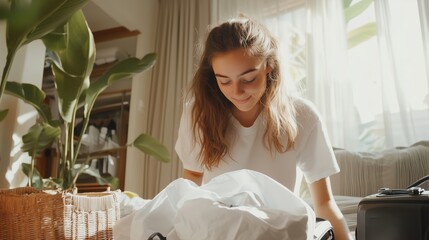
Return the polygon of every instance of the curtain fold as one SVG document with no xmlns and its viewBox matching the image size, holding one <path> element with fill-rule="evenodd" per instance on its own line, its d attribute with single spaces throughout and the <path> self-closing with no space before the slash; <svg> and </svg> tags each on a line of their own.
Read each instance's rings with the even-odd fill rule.
<svg viewBox="0 0 429 240">
<path fill-rule="evenodd" d="M 168 184 L 182 175 L 182 165 L 175 152 L 174 147 L 177 138 L 177 134 L 180 118 L 182 111 L 182 98 L 187 86 L 193 75 L 196 62 L 195 47 L 200 39 L 200 36 L 204 34 L 210 18 L 208 1 L 196 0 L 160 0 L 156 35 L 155 51 L 158 57 L 148 86 L 147 121 L 147 133 L 164 144 L 170 152 L 171 162 L 167 164 L 163 164 L 145 155 L 143 171 L 143 194 L 144 198 L 152 198 Z"/>
<path fill-rule="evenodd" d="M 376 15 L 377 29 L 378 29 L 377 33 L 379 49 L 381 73 L 382 99 L 385 141 L 387 147 L 393 147 L 395 144 L 393 134 L 395 131 L 402 130 L 406 143 L 415 137 L 414 129 L 409 125 L 413 122 L 409 115 L 410 111 L 410 108 L 404 95 L 402 83 L 398 76 L 397 70 L 399 66 L 397 62 L 397 57 L 392 44 L 392 29 L 389 2 L 384 0 L 374 1 Z M 399 107 L 401 128 L 398 129 L 393 126 L 392 113 L 392 105 L 396 104 Z"/>
</svg>

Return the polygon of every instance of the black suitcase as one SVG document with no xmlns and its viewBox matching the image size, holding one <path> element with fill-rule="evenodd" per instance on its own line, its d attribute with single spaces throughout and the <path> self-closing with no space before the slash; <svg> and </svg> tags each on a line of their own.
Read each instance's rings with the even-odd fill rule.
<svg viewBox="0 0 429 240">
<path fill-rule="evenodd" d="M 379 193 L 363 198 L 358 205 L 357 216 L 356 239 L 359 240 L 429 240 L 429 191 L 426 191 L 419 186 L 427 180 L 429 180 L 429 175 L 428 175 L 404 189 L 397 189 L 381 188 Z"/>
</svg>

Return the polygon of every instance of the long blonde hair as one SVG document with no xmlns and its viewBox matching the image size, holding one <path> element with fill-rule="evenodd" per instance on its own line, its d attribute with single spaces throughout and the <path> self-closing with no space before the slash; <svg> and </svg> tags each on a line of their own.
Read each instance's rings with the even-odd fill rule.
<svg viewBox="0 0 429 240">
<path fill-rule="evenodd" d="M 267 76 L 266 91 L 261 98 L 260 102 L 266 123 L 266 130 L 264 136 L 264 144 L 272 153 L 274 148 L 279 152 L 284 152 L 293 147 L 297 132 L 297 124 L 295 118 L 295 110 L 292 102 L 284 90 L 283 83 L 280 76 L 280 70 L 277 52 L 277 42 L 265 27 L 247 18 L 240 17 L 221 24 L 213 28 L 208 34 L 198 68 L 193 78 L 190 92 L 194 99 L 192 111 L 192 127 L 194 140 L 199 140 L 201 147 L 199 159 L 208 170 L 217 166 L 229 150 L 229 141 L 227 134 L 230 123 L 229 114 L 232 108 L 232 104 L 222 93 L 217 84 L 211 62 L 213 55 L 217 53 L 223 53 L 242 48 L 246 50 L 249 54 L 265 60 L 272 70 Z M 288 141 L 283 143 L 285 135 Z"/>
</svg>

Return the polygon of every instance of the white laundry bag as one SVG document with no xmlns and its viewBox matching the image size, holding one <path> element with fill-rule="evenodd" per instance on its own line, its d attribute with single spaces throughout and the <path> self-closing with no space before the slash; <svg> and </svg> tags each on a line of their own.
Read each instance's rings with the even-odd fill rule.
<svg viewBox="0 0 429 240">
<path fill-rule="evenodd" d="M 188 180 L 178 179 L 172 182 L 154 198 L 134 213 L 119 221 L 114 228 L 115 239 L 147 240 L 154 233 L 159 232 L 169 240 L 203 240 L 275 239 L 312 240 L 315 223 L 315 215 L 311 207 L 285 187 L 271 178 L 261 173 L 249 170 L 240 170 L 220 175 L 201 187 Z"/>
</svg>

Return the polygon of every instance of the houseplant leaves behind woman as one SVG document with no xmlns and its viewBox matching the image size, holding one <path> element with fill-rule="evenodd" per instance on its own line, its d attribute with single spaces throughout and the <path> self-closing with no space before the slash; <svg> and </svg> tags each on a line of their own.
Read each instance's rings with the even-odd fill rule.
<svg viewBox="0 0 429 240">
<path fill-rule="evenodd" d="M 7 79 L 14 59 L 19 49 L 33 41 L 40 39 L 66 23 L 73 13 L 82 8 L 89 0 L 34 0 L 30 1 L 10 0 L 12 1 L 0 2 L 0 20 L 6 19 L 6 38 L 7 50 L 6 63 L 3 69 L 2 76 L 0 83 L 0 102 L 5 89 Z M 0 109 L 0 121 L 6 117 L 7 110 Z"/>
<path fill-rule="evenodd" d="M 112 184 L 118 181 L 114 178 L 104 179 L 97 173 L 92 172 L 89 168 L 90 154 L 87 155 L 84 164 L 77 164 L 77 160 L 82 138 L 88 125 L 91 111 L 98 95 L 110 85 L 119 80 L 130 77 L 151 67 L 155 62 L 156 55 L 152 53 L 145 55 L 142 59 L 134 58 L 125 59 L 114 65 L 99 78 L 91 83 L 89 79 L 95 59 L 95 46 L 93 37 L 82 12 L 78 10 L 71 17 L 68 22 L 41 38 L 48 49 L 51 66 L 55 79 L 55 86 L 58 97 L 58 108 L 61 118 L 60 120 L 54 120 L 51 115 L 50 110 L 43 102 L 45 93 L 37 87 L 28 83 L 7 82 L 5 86 L 6 92 L 19 98 L 36 108 L 41 117 L 41 121 L 35 124 L 23 138 L 23 145 L 22 150 L 32 156 L 31 164 L 23 164 L 23 170 L 29 177 L 29 186 L 40 187 L 52 186 L 69 189 L 74 187 L 78 177 L 83 172 L 95 176 L 99 182 Z M 59 178 L 55 179 L 50 178 L 43 181 L 38 172 L 34 167 L 34 159 L 44 148 L 49 147 L 53 142 L 56 146 L 59 158 Z M 169 162 L 169 154 L 167 149 L 155 139 L 145 134 L 141 134 L 133 143 L 118 148 L 125 148 L 132 145 L 161 161 Z M 83 125 L 79 137 L 75 141 L 74 132 L 77 110 L 84 107 Z"/>
</svg>

